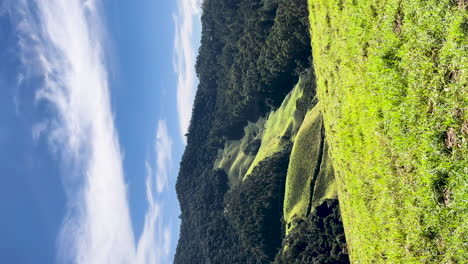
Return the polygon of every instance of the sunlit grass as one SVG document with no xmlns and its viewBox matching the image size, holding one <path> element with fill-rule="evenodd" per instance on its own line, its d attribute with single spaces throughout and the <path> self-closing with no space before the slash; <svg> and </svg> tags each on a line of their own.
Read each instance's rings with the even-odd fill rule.
<svg viewBox="0 0 468 264">
<path fill-rule="evenodd" d="M 336 191 L 334 181 L 333 169 L 327 153 L 326 149 L 324 134 L 322 130 L 323 126 L 323 122 L 319 103 L 311 110 L 307 114 L 301 126 L 295 139 L 291 154 L 286 181 L 284 205 L 283 209 L 287 232 L 293 228 L 293 218 L 306 218 L 308 211 L 310 202 L 312 202 L 312 209 L 322 201 L 327 198 L 336 198 Z"/>
<path fill-rule="evenodd" d="M 231 187 L 236 185 L 241 182 L 255 157 L 254 153 L 246 153 L 246 150 L 253 141 L 262 139 L 265 123 L 265 119 L 261 118 L 255 123 L 249 123 L 244 129 L 245 133 L 244 137 L 239 140 L 233 140 L 226 142 L 224 149 L 219 151 L 217 159 L 215 162 L 214 168 L 222 168 L 227 173 Z"/>
<path fill-rule="evenodd" d="M 301 79 L 295 87 L 287 96 L 280 107 L 275 111 L 270 113 L 266 122 L 262 140 L 261 146 L 255 158 L 246 174 L 247 177 L 259 162 L 271 156 L 275 153 L 280 151 L 291 141 L 293 141 L 298 129 L 301 124 L 302 120 L 296 120 L 295 116 L 296 106 L 296 102 L 303 94 L 303 88 L 301 85 Z"/>
<path fill-rule="evenodd" d="M 309 0 L 314 64 L 317 76 L 319 97 L 323 108 L 326 131 L 337 176 L 339 198 L 351 260 L 355 263 L 462 263 L 468 259 L 468 72 L 468 57 L 468 16 L 465 1 L 421 1 Z M 452 131 L 452 146 L 446 143 L 447 131 Z"/>
<path fill-rule="evenodd" d="M 239 140 L 228 141 L 223 149 L 218 154 L 214 167 L 224 169 L 228 175 L 231 185 L 237 185 L 242 179 L 250 174 L 255 166 L 260 162 L 278 152 L 282 151 L 284 147 L 293 141 L 302 122 L 295 113 L 297 100 L 303 96 L 304 87 L 300 79 L 297 84 L 291 92 L 287 95 L 282 104 L 278 109 L 270 113 L 267 118 L 261 118 L 255 123 L 250 123 L 244 128 L 245 133 L 244 137 Z M 246 153 L 247 146 L 256 140 L 261 140 L 261 145 L 256 154 Z"/>
</svg>

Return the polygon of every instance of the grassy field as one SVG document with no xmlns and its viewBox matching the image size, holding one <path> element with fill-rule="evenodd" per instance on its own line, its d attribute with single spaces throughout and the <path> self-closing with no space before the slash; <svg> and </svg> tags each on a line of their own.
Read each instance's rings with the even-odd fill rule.
<svg viewBox="0 0 468 264">
<path fill-rule="evenodd" d="M 468 259 L 468 59 L 468 23 L 467 0 L 412 1 L 392 0 L 309 0 L 312 42 L 320 103 L 323 109 L 325 126 L 337 177 L 339 198 L 351 260 L 356 263 L 466 263 Z"/>
<path fill-rule="evenodd" d="M 235 186 L 241 182 L 254 159 L 255 155 L 246 151 L 247 148 L 255 141 L 261 141 L 263 134 L 266 120 L 262 118 L 255 123 L 249 123 L 244 129 L 245 133 L 244 137 L 239 140 L 233 140 L 226 142 L 224 149 L 219 151 L 217 159 L 215 162 L 214 168 L 222 168 L 227 173 L 229 180 L 231 186 Z"/>
<path fill-rule="evenodd" d="M 320 170 L 315 181 L 312 194 L 313 196 L 311 200 L 312 204 L 310 204 L 311 212 L 315 211 L 315 208 L 323 203 L 327 199 L 337 199 L 337 194 L 336 183 L 334 173 L 333 163 L 329 155 L 329 147 L 325 137 L 322 161 L 320 166 Z"/>
<path fill-rule="evenodd" d="M 226 142 L 224 149 L 219 151 L 217 159 L 214 164 L 214 168 L 222 168 L 228 175 L 231 186 L 235 186 L 245 177 L 250 174 L 255 166 L 261 161 L 282 150 L 289 142 L 293 141 L 302 122 L 302 118 L 298 118 L 296 114 L 296 101 L 303 96 L 304 87 L 300 79 L 292 91 L 287 95 L 282 104 L 278 109 L 270 113 L 267 118 L 261 118 L 255 123 L 250 123 L 244 128 L 245 133 L 244 137 L 239 140 L 234 140 Z M 245 150 L 255 141 L 261 142 L 260 147 L 255 155 Z"/>
<path fill-rule="evenodd" d="M 311 209 L 325 198 L 332 198 L 336 197 L 335 187 L 333 176 L 333 169 L 329 160 L 325 145 L 322 116 L 320 112 L 320 102 L 312 110 L 308 112 L 299 130 L 294 143 L 291 154 L 286 181 L 284 206 L 283 209 L 284 218 L 288 233 L 294 226 L 290 225 L 295 217 L 305 218 L 311 205 Z M 313 204 L 309 205 L 312 199 Z"/>
<path fill-rule="evenodd" d="M 314 173 L 320 166 L 319 156 L 321 155 L 322 149 L 321 143 L 323 139 L 322 131 L 322 117 L 319 109 L 320 105 L 316 105 L 310 112 L 308 112 L 299 131 L 292 149 L 291 154 L 286 181 L 284 206 L 283 207 L 283 213 L 288 232 L 292 226 L 289 225 L 294 217 L 306 217 L 307 211 L 310 200 L 311 190 L 310 185 L 314 178 Z"/>
<path fill-rule="evenodd" d="M 295 87 L 287 96 L 280 107 L 275 111 L 270 113 L 266 122 L 262 139 L 262 142 L 259 150 L 248 170 L 246 176 L 250 174 L 255 166 L 261 161 L 271 156 L 275 153 L 281 151 L 286 144 L 293 140 L 303 120 L 296 120 L 295 116 L 296 106 L 296 102 L 303 94 L 303 88 L 301 84 L 301 79 Z"/>
</svg>

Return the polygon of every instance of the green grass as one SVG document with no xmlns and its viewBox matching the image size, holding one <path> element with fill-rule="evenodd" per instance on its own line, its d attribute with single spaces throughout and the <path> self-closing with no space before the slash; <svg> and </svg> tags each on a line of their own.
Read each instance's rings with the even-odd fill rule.
<svg viewBox="0 0 468 264">
<path fill-rule="evenodd" d="M 325 126 L 336 173 L 338 193 L 352 263 L 466 263 L 468 256 L 468 61 L 468 14 L 465 1 L 451 0 L 402 1 L 398 0 L 309 0 L 314 65 L 317 77 L 319 99 L 323 109 Z M 456 144 L 450 151 L 444 142 L 448 129 L 455 133 Z"/>
<path fill-rule="evenodd" d="M 246 178 L 250 174 L 255 166 L 261 161 L 271 156 L 275 153 L 281 151 L 291 140 L 292 142 L 301 124 L 302 120 L 296 120 L 295 116 L 296 106 L 296 102 L 303 94 L 303 88 L 301 84 L 301 79 L 295 87 L 287 96 L 280 107 L 275 111 L 270 113 L 266 122 L 261 145 L 259 150 L 246 174 Z"/>
<path fill-rule="evenodd" d="M 320 103 L 307 113 L 307 114 L 297 134 L 291 153 L 286 182 L 283 212 L 288 233 L 294 227 L 291 223 L 295 217 L 306 218 L 311 198 L 313 194 L 312 209 L 321 201 L 326 198 L 332 198 L 336 197 L 332 165 L 329 159 L 327 151 L 324 151 L 325 145 L 322 131 L 323 125 L 322 116 L 320 112 Z M 315 185 L 311 194 L 311 184 Z M 317 177 L 313 175 L 317 173 Z"/>
<path fill-rule="evenodd" d="M 244 130 L 245 134 L 243 138 L 226 142 L 225 147 L 218 152 L 217 160 L 215 161 L 214 168 L 222 168 L 228 175 L 231 186 L 237 185 L 243 178 L 248 176 L 256 165 L 263 160 L 282 150 L 289 142 L 293 141 L 302 122 L 296 113 L 296 101 L 303 96 L 304 89 L 302 80 L 300 78 L 293 90 L 287 95 L 282 104 L 277 110 L 270 113 L 267 119 L 261 118 L 255 123 L 249 123 Z M 256 155 L 248 155 L 245 150 L 249 144 L 261 138 L 261 145 Z"/>
<path fill-rule="evenodd" d="M 250 155 L 244 152 L 249 144 L 254 141 L 262 138 L 266 119 L 262 118 L 255 123 L 250 123 L 244 128 L 245 133 L 244 137 L 239 140 L 228 141 L 225 145 L 224 149 L 219 151 L 217 159 L 215 162 L 214 168 L 222 168 L 227 173 L 229 180 L 231 186 L 235 186 L 241 181 L 255 158 L 255 155 Z"/>
<path fill-rule="evenodd" d="M 329 154 L 329 147 L 325 137 L 325 143 L 323 153 L 323 158 L 320 167 L 320 171 L 318 175 L 314 184 L 313 193 L 312 205 L 311 206 L 313 212 L 317 206 L 321 205 L 326 199 L 337 199 L 337 190 L 334 172 L 333 163 Z"/>
</svg>

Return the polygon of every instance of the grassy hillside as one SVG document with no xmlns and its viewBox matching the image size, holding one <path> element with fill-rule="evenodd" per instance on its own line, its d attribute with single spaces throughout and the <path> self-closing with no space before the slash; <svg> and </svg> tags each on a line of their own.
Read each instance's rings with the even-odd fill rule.
<svg viewBox="0 0 468 264">
<path fill-rule="evenodd" d="M 318 91 L 324 114 L 324 121 L 337 176 L 339 198 L 351 260 L 356 263 L 464 263 L 468 258 L 468 142 L 468 21 L 467 2 L 462 0 L 412 1 L 390 0 L 386 1 L 348 0 L 309 0 L 314 66 L 316 70 Z"/>
<path fill-rule="evenodd" d="M 293 139 L 302 121 L 300 117 L 295 116 L 297 100 L 302 97 L 304 88 L 300 79 L 298 83 L 294 88 L 286 97 L 284 101 L 278 109 L 270 113 L 267 118 L 261 118 L 255 123 L 249 123 L 244 129 L 245 134 L 241 139 L 227 141 L 223 149 L 219 150 L 217 159 L 213 168 L 222 168 L 228 175 L 231 185 L 237 185 L 244 177 L 251 173 L 254 167 L 260 162 L 278 152 L 281 152 L 286 145 Z"/>
<path fill-rule="evenodd" d="M 315 103 L 312 90 L 314 90 L 313 83 L 310 75 L 313 73 L 309 71 L 303 74 L 293 89 L 286 97 L 279 108 L 272 112 L 265 118 L 261 118 L 255 123 L 249 123 L 244 129 L 244 136 L 238 140 L 230 140 L 225 143 L 224 148 L 218 151 L 218 155 L 213 168 L 222 168 L 227 174 L 232 187 L 236 185 L 246 176 L 250 174 L 254 168 L 262 161 L 270 157 L 275 153 L 280 152 L 294 140 L 303 121 L 309 107 Z M 309 90 L 305 94 L 305 89 Z"/>
<path fill-rule="evenodd" d="M 246 174 L 246 176 L 250 174 L 255 166 L 261 161 L 273 155 L 274 153 L 279 152 L 291 141 L 293 141 L 298 129 L 302 122 L 302 120 L 295 115 L 296 109 L 296 103 L 298 99 L 302 97 L 304 89 L 301 79 L 292 91 L 287 96 L 279 108 L 269 114 L 268 118 L 264 125 L 264 131 L 260 148 L 249 168 Z"/>
<path fill-rule="evenodd" d="M 329 147 L 325 135 L 321 110 L 321 104 L 318 104 L 307 113 L 295 139 L 291 154 L 286 181 L 284 206 L 283 209 L 287 233 L 291 230 L 294 218 L 306 218 L 310 212 L 314 211 L 316 207 L 323 203 L 327 199 L 337 199 L 337 193 L 332 160 L 329 156 Z"/>
<path fill-rule="evenodd" d="M 329 155 L 329 147 L 325 137 L 324 141 L 322 162 L 321 163 L 319 172 L 315 180 L 312 193 L 311 202 L 309 206 L 311 212 L 315 210 L 321 204 L 328 199 L 337 199 L 337 193 L 335 177 L 334 172 L 333 163 Z"/>
<path fill-rule="evenodd" d="M 328 153 L 324 152 L 325 146 L 325 142 L 322 116 L 320 112 L 320 104 L 318 104 L 312 110 L 308 112 L 299 130 L 291 152 L 290 162 L 288 168 L 285 191 L 285 197 L 283 211 L 288 233 L 292 227 L 291 224 L 293 219 L 297 217 L 305 218 L 313 207 L 311 203 L 312 199 L 311 195 L 314 196 L 316 191 L 321 198 L 315 198 L 319 200 L 327 195 L 331 198 L 335 196 L 332 191 L 327 190 L 333 190 L 333 178 L 331 165 L 328 161 Z M 314 187 L 316 182 L 320 182 L 320 186 Z"/>
<path fill-rule="evenodd" d="M 245 136 L 239 140 L 231 140 L 226 142 L 224 149 L 218 151 L 218 156 L 216 162 L 215 160 L 214 168 L 222 168 L 227 173 L 229 180 L 231 186 L 235 186 L 242 180 L 253 161 L 260 146 L 265 126 L 265 118 L 261 118 L 255 123 L 250 123 L 244 128 Z"/>
</svg>

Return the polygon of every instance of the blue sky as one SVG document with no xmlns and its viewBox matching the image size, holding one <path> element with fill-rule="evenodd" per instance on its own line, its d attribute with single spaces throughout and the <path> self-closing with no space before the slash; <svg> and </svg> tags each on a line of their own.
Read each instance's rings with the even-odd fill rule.
<svg viewBox="0 0 468 264">
<path fill-rule="evenodd" d="M 184 135 L 188 126 L 197 80 L 193 69 L 200 36 L 200 0 L 142 0 L 138 2 L 127 0 L 5 0 L 0 3 L 0 134 L 0 263 L 172 263 L 179 232 L 179 208 L 175 192 L 175 184 L 179 163 L 185 144 Z"/>
</svg>

